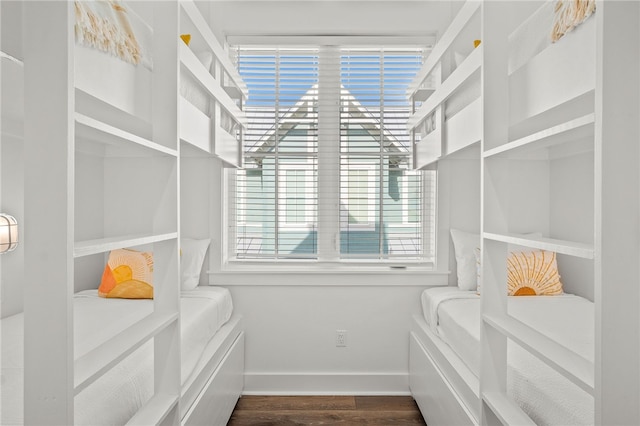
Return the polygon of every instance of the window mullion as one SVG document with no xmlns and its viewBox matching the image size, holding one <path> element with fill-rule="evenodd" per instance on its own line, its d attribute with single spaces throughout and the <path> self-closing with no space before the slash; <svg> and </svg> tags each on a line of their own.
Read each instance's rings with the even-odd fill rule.
<svg viewBox="0 0 640 426">
<path fill-rule="evenodd" d="M 384 177 L 385 157 L 384 146 L 385 142 L 384 135 L 384 80 L 384 53 L 381 49 L 380 54 L 379 67 L 380 71 L 379 78 L 379 92 L 380 96 L 379 115 L 379 170 L 378 217 L 377 226 L 379 227 L 378 238 L 378 244 L 379 248 L 378 253 L 381 258 L 384 257 L 384 205 L 385 201 L 384 196 Z"/>
<path fill-rule="evenodd" d="M 340 143 L 340 74 L 339 49 L 333 45 L 320 48 L 319 57 L 318 112 L 318 254 L 318 260 L 338 260 L 340 256 L 340 199 L 339 190 L 340 184 L 339 177 Z"/>
</svg>

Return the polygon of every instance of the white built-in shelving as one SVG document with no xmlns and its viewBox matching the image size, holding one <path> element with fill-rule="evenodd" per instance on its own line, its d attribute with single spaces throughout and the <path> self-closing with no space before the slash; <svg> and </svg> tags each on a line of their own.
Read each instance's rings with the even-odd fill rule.
<svg viewBox="0 0 640 426">
<path fill-rule="evenodd" d="M 179 156 L 177 112 L 178 76 L 178 3 L 160 2 L 154 4 L 150 26 L 163 29 L 153 33 L 154 70 L 150 72 L 148 97 L 138 100 L 154 106 L 149 116 L 138 116 L 94 95 L 91 83 L 99 87 L 102 82 L 89 80 L 73 36 L 75 15 L 72 2 L 50 2 L 45 4 L 24 4 L 24 92 L 25 204 L 29 229 L 24 243 L 26 280 L 31 283 L 49 282 L 45 292 L 37 285 L 25 284 L 25 398 L 25 424 L 72 424 L 74 420 L 74 395 L 80 392 L 146 343 L 153 341 L 155 356 L 154 394 L 131 421 L 141 424 L 174 423 L 179 422 L 180 370 L 179 338 L 178 185 Z M 133 248 L 154 252 L 154 311 L 90 351 L 74 360 L 72 293 L 88 283 L 75 282 L 75 276 L 86 276 L 88 266 L 97 276 L 112 249 Z M 82 88 L 76 86 L 77 76 L 82 76 Z"/>
<path fill-rule="evenodd" d="M 180 72 L 193 78 L 210 99 L 207 117 L 186 99 L 180 96 L 181 114 L 180 133 L 182 157 L 214 156 L 222 160 L 224 165 L 231 167 L 241 167 L 243 163 L 242 148 L 243 133 L 248 123 L 246 115 L 242 110 L 243 104 L 248 95 L 248 89 L 224 48 L 217 40 L 198 7 L 192 0 L 180 2 L 180 18 L 181 32 L 192 36 L 189 45 L 181 44 L 179 55 L 181 67 Z M 195 53 L 209 52 L 213 59 L 211 68 L 207 70 Z"/>
<path fill-rule="evenodd" d="M 178 153 L 177 149 L 168 147 L 154 142 L 148 139 L 79 113 L 75 113 L 76 135 L 80 141 L 79 143 L 87 143 L 92 142 L 108 146 L 113 146 L 117 147 L 117 151 L 122 156 L 122 151 L 126 151 L 126 155 L 133 155 L 137 152 L 141 156 L 148 155 L 164 155 L 177 157 Z"/>
<path fill-rule="evenodd" d="M 119 334 L 77 359 L 74 364 L 74 370 L 75 393 L 79 393 L 113 367 L 178 319 L 178 312 L 168 314 L 160 313 L 151 314 L 129 327 L 126 332 Z"/>
<path fill-rule="evenodd" d="M 123 247 L 136 247 L 177 239 L 177 232 L 172 232 L 163 234 L 142 234 L 118 236 L 81 241 L 76 242 L 74 248 L 74 257 L 81 257 L 103 253 L 108 253 L 109 251 Z"/>
<path fill-rule="evenodd" d="M 624 157 L 630 155 L 637 160 L 637 124 L 615 118 L 619 114 L 630 117 L 628 110 L 638 112 L 638 57 L 629 62 L 633 72 L 627 72 L 617 80 L 614 76 L 623 60 L 618 43 L 623 43 L 624 33 L 632 28 L 637 39 L 637 25 L 623 15 L 638 16 L 638 5 L 601 2 L 590 20 L 510 74 L 507 65 L 508 46 L 504 12 L 497 3 L 484 2 L 482 16 L 483 64 L 482 93 L 487 94 L 483 101 L 482 169 L 483 173 L 482 202 L 483 207 L 482 240 L 482 362 L 480 382 L 483 403 L 481 421 L 487 424 L 526 424 L 528 418 L 510 399 L 506 386 L 507 341 L 517 344 L 594 397 L 595 424 L 636 424 L 640 417 L 636 409 L 621 409 L 615 398 L 621 398 L 626 389 L 633 393 L 632 400 L 638 401 L 638 315 L 624 323 L 619 313 L 624 303 L 630 311 L 637 311 L 638 291 L 623 284 L 617 286 L 614 276 L 637 277 L 637 246 L 634 250 L 634 267 L 615 266 L 604 259 L 626 256 L 633 237 L 623 236 L 623 221 L 603 212 L 626 208 L 624 199 L 637 198 L 638 174 L 622 167 L 635 168 Z M 558 253 L 563 283 L 593 296 L 596 314 L 594 362 L 509 315 L 507 308 L 505 260 L 509 244 Z M 611 331 L 625 328 L 625 335 L 633 335 L 634 379 L 630 385 L 621 366 L 633 361 L 624 348 L 618 347 L 610 339 Z M 566 199 L 588 209 L 579 212 L 586 218 L 573 227 L 572 208 Z M 631 178 L 629 190 L 622 188 L 622 179 L 613 178 L 618 172 Z M 554 76 L 554 83 L 537 93 L 536 87 L 543 87 L 545 75 Z M 635 201 L 629 223 L 638 223 L 638 207 Z M 542 237 L 513 233 L 524 229 L 530 232 L 542 231 Z M 625 288 L 633 294 L 631 303 L 616 287 Z M 634 96 L 624 97 L 624 85 L 629 85 Z M 527 89 L 536 92 L 531 99 L 522 98 Z M 529 206 L 514 206 L 513 197 L 521 203 L 532 202 Z M 617 234 L 622 241 L 613 243 L 610 232 Z M 620 161 L 618 171 L 613 168 L 612 157 Z M 588 286 L 591 280 L 595 289 L 580 289 L 580 285 Z M 578 69 L 586 70 L 578 78 L 572 79 Z M 520 189 L 531 195 L 519 198 Z M 571 259 L 581 259 L 577 269 Z M 585 282 L 574 282 L 586 276 L 590 278 Z M 530 216 L 527 207 L 538 213 Z M 614 16 L 621 21 L 614 25 Z M 575 172 L 566 174 L 567 167 Z M 554 86 L 560 80 L 564 86 Z M 620 186 L 615 188 L 612 179 Z"/>
<path fill-rule="evenodd" d="M 538 44 L 527 59 L 512 67 L 512 58 L 523 59 L 512 40 L 529 43 L 537 19 L 553 9 L 535 4 L 469 1 L 464 4 L 434 47 L 407 93 L 413 102 L 414 112 L 408 123 L 414 142 L 414 168 L 436 168 L 458 193 L 440 195 L 445 205 L 463 199 L 473 209 L 468 188 L 481 181 L 478 187 L 482 222 L 477 229 L 454 213 L 447 225 L 481 233 L 481 365 L 479 381 L 480 408 L 479 424 L 535 424 L 507 392 L 507 346 L 517 344 L 594 398 L 594 424 L 639 424 L 640 414 L 636 404 L 640 399 L 640 341 L 638 250 L 636 230 L 640 219 L 638 157 L 640 62 L 637 53 L 639 5 L 635 2 L 597 2 L 595 14 L 555 43 Z M 579 353 L 510 315 L 507 300 L 507 254 L 513 247 L 555 251 L 565 289 L 591 299 L 595 309 L 594 355 Z M 447 101 L 479 80 L 481 97 L 449 116 L 445 113 Z M 481 39 L 481 46 L 454 60 L 448 56 L 461 33 L 468 40 Z M 474 19 L 478 18 L 480 33 L 474 33 Z M 476 168 L 481 174 L 470 182 Z"/>
<path fill-rule="evenodd" d="M 511 157 L 524 155 L 543 148 L 549 148 L 575 141 L 589 146 L 593 150 L 593 142 L 588 139 L 593 137 L 595 118 L 594 114 L 591 113 L 586 115 L 548 128 L 527 136 L 513 140 L 501 146 L 486 150 L 483 154 L 483 157 L 487 158 L 495 156 L 507 156 Z"/>
<path fill-rule="evenodd" d="M 488 240 L 497 241 L 504 243 L 527 247 L 534 249 L 545 250 L 586 259 L 594 259 L 594 248 L 592 244 L 588 244 L 571 241 L 548 238 L 540 237 L 524 236 L 520 234 L 501 234 L 484 232 L 483 237 Z"/>
<path fill-rule="evenodd" d="M 593 394 L 594 386 L 593 363 L 562 345 L 516 319 L 507 315 L 498 315 L 484 314 L 483 321 L 540 359 L 588 393 Z"/>
<path fill-rule="evenodd" d="M 226 166 L 242 166 L 242 132 L 248 121 L 242 109 L 248 90 L 223 46 L 218 42 L 201 11 L 203 6 L 189 0 L 127 5 L 150 27 L 152 66 L 133 66 L 110 56 L 74 43 L 75 10 L 72 2 L 13 3 L 5 9 L 17 15 L 13 21 L 3 15 L 3 22 L 18 22 L 20 43 L 9 43 L 25 54 L 17 56 L 1 50 L 2 84 L 2 136 L 20 139 L 24 168 L 24 222 L 30 224 L 21 245 L 25 253 L 24 317 L 25 325 L 24 424 L 74 424 L 74 396 L 86 389 L 126 358 L 148 345 L 154 345 L 154 393 L 130 419 L 129 424 L 178 424 L 186 411 L 206 402 L 217 391 L 209 388 L 205 399 L 197 385 L 210 386 L 225 352 L 215 355 L 184 390 L 181 386 L 180 343 L 180 288 L 179 259 L 181 229 L 180 208 L 191 209 L 197 199 L 205 217 L 195 225 L 183 220 L 192 237 L 209 238 L 209 226 L 200 226 L 210 215 L 211 185 L 203 185 L 201 192 L 192 190 L 202 182 L 200 175 L 211 177 L 212 161 L 223 161 Z M 111 250 L 130 248 L 154 253 L 154 310 L 85 354 L 74 354 L 73 292 L 99 286 L 99 278 Z M 186 73 L 210 100 L 209 115 L 196 107 L 179 93 Z M 238 317 L 224 335 L 226 351 L 240 333 Z M 208 70 L 195 55 L 203 50 L 213 53 L 214 65 Z M 194 32 L 194 43 L 188 48 L 178 35 Z M 233 386 L 238 387 L 239 372 L 234 370 Z M 185 391 L 190 395 L 186 403 L 180 399 Z M 188 189 L 188 195 L 180 196 L 181 187 Z"/>
<path fill-rule="evenodd" d="M 480 138 L 480 126 L 477 96 L 473 96 L 479 80 L 482 57 L 482 46 L 474 46 L 474 41 L 480 39 L 479 26 L 479 13 L 481 2 L 469 1 L 464 4 L 453 19 L 452 23 L 445 31 L 432 49 L 421 69 L 407 89 L 407 93 L 412 105 L 412 114 L 406 123 L 414 144 L 414 167 L 419 169 L 432 166 L 435 162 L 455 155 L 460 157 L 466 149 L 477 150 Z M 450 107 L 450 103 L 456 107 Z"/>
<path fill-rule="evenodd" d="M 460 64 L 429 98 L 428 97 L 409 119 L 407 123 L 407 127 L 414 128 L 429 115 L 439 106 L 453 95 L 453 93 L 471 78 L 478 75 L 480 68 L 482 56 L 482 47 L 479 46 Z"/>
</svg>

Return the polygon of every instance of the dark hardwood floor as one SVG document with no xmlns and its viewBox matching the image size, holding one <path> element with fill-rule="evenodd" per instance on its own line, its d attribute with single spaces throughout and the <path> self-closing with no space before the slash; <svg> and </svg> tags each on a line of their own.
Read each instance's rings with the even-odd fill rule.
<svg viewBox="0 0 640 426">
<path fill-rule="evenodd" d="M 325 425 L 371 425 L 382 426 L 405 425 L 426 425 L 414 400 L 409 396 L 242 396 L 238 402 L 227 426 L 235 426 L 258 425 L 262 426 Z"/>
</svg>

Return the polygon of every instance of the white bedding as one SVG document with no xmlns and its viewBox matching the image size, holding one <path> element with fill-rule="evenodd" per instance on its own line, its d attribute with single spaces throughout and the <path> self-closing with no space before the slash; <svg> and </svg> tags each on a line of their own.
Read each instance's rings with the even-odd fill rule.
<svg viewBox="0 0 640 426">
<path fill-rule="evenodd" d="M 124 424 L 153 393 L 153 348 L 151 340 L 75 397 L 75 424 Z M 98 345 L 126 328 L 132 323 L 151 313 L 153 308 L 153 300 L 106 299 L 98 297 L 96 289 L 78 293 L 74 297 L 74 337 L 76 358 L 90 351 Z M 228 289 L 205 286 L 181 294 L 181 335 L 182 383 L 184 384 L 193 372 L 205 347 L 219 328 L 230 318 L 233 308 L 231 297 Z M 23 423 L 23 314 L 18 314 L 2 320 L 2 377 L 0 425 L 18 425 Z"/>
<path fill-rule="evenodd" d="M 578 425 L 593 424 L 594 414 L 594 402 L 592 397 L 534 356 L 509 340 L 508 347 L 508 392 L 523 409 L 538 425 Z M 578 296 L 565 295 L 543 297 L 508 297 L 508 313 L 589 360 L 593 360 L 594 348 L 594 304 Z M 427 289 L 422 296 L 422 303 L 425 319 L 440 338 L 450 346 L 475 375 L 479 374 L 480 357 L 479 353 L 480 331 L 480 297 L 473 292 L 460 291 L 455 287 Z"/>
</svg>

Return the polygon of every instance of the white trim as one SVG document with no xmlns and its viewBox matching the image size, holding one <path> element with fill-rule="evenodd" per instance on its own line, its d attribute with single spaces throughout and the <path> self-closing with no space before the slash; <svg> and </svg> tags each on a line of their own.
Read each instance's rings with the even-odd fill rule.
<svg viewBox="0 0 640 426">
<path fill-rule="evenodd" d="M 346 46 L 374 46 L 378 47 L 383 46 L 403 46 L 430 47 L 434 45 L 436 41 L 436 36 L 432 34 L 428 34 L 415 36 L 408 35 L 388 36 L 368 36 L 364 35 L 344 36 L 320 35 L 269 35 L 245 34 L 243 35 L 235 35 L 227 37 L 227 42 L 231 45 L 260 46 L 260 45 L 277 46 L 314 46 L 323 45 Z"/>
<path fill-rule="evenodd" d="M 307 164 L 301 163 L 290 164 L 285 162 L 279 164 L 279 173 L 276 178 L 279 189 L 279 193 L 283 204 L 277 203 L 277 208 L 282 210 L 277 216 L 279 221 L 279 228 L 289 231 L 306 231 L 313 230 L 317 221 L 317 216 L 314 208 L 317 202 L 317 194 L 314 195 L 314 183 L 313 174 L 315 164 L 307 157 Z M 288 209 L 287 200 L 289 195 L 288 187 L 289 179 L 287 171 L 303 172 L 304 188 L 304 222 L 288 222 Z M 294 190 L 292 195 L 297 198 L 301 195 Z"/>
<path fill-rule="evenodd" d="M 376 207 L 376 194 L 377 196 L 376 186 L 379 176 L 376 175 L 376 166 L 380 164 L 378 156 L 372 160 L 376 162 L 372 164 L 349 164 L 344 175 L 346 182 L 345 186 L 340 185 L 340 199 L 346 201 L 344 208 L 347 215 L 349 215 L 351 207 L 350 202 L 353 200 L 361 200 L 364 191 L 361 191 L 360 184 L 366 180 L 367 207 L 365 212 L 366 218 L 366 222 L 359 222 L 358 217 L 356 222 L 352 223 L 347 219 L 343 224 L 341 211 L 340 231 L 369 229 L 371 230 L 375 229 L 376 222 L 376 213 L 378 210 Z M 365 177 L 358 174 L 356 178 L 351 178 L 350 172 L 367 171 Z M 356 185 L 353 198 L 350 193 L 351 188 L 350 183 L 355 180 Z M 347 194 L 343 199 L 343 192 Z M 381 170 L 380 174 L 385 173 Z"/>
<path fill-rule="evenodd" d="M 245 373 L 245 384 L 243 395 L 410 395 L 408 384 L 408 373 L 324 373 Z"/>
</svg>

